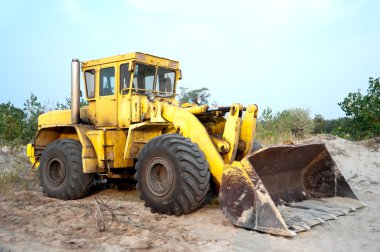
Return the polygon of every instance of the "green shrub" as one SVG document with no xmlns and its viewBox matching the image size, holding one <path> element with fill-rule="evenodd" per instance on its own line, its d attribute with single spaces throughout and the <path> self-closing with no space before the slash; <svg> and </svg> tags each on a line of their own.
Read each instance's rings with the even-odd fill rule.
<svg viewBox="0 0 380 252">
<path fill-rule="evenodd" d="M 0 145 L 9 145 L 13 146 L 18 144 L 22 142 L 22 134 L 26 124 L 25 118 L 25 114 L 22 109 L 17 108 L 9 102 L 0 104 Z"/>
<path fill-rule="evenodd" d="M 305 109 L 298 108 L 292 109 L 286 109 L 278 113 L 274 116 L 272 111 L 269 107 L 263 110 L 262 114 L 257 123 L 256 138 L 264 144 L 268 144 L 279 143 L 290 140 L 290 141 L 303 139 L 311 134 L 314 128 L 314 121 L 311 119 L 309 110 Z"/>
<path fill-rule="evenodd" d="M 369 85 L 366 96 L 359 90 L 353 93 L 349 93 L 347 97 L 343 101 L 338 103 L 341 108 L 346 114 L 346 119 L 341 121 L 339 126 L 338 124 L 333 130 L 336 134 L 344 136 L 349 139 L 355 140 L 359 140 L 374 137 L 380 135 L 380 78 L 375 79 L 371 77 L 369 80 Z"/>
</svg>

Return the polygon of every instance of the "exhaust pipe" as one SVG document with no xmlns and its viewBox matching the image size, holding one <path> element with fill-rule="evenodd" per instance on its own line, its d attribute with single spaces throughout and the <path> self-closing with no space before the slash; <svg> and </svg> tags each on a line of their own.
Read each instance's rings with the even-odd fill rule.
<svg viewBox="0 0 380 252">
<path fill-rule="evenodd" d="M 79 124 L 80 122 L 80 61 L 77 59 L 73 59 L 71 65 L 71 123 L 74 124 Z"/>
</svg>

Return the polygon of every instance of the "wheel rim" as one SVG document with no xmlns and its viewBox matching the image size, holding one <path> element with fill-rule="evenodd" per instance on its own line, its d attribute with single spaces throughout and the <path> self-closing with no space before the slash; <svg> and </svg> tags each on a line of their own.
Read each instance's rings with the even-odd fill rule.
<svg viewBox="0 0 380 252">
<path fill-rule="evenodd" d="M 57 158 L 54 158 L 50 160 L 48 164 L 48 173 L 47 173 L 49 181 L 50 181 L 51 185 L 56 186 L 56 187 L 62 184 L 65 178 L 66 172 L 65 165 L 62 160 L 61 160 Z"/>
<path fill-rule="evenodd" d="M 150 191 L 156 196 L 164 196 L 169 192 L 172 187 L 174 179 L 173 168 L 169 162 L 162 158 L 158 157 L 155 158 L 148 164 L 147 169 L 146 184 Z"/>
</svg>

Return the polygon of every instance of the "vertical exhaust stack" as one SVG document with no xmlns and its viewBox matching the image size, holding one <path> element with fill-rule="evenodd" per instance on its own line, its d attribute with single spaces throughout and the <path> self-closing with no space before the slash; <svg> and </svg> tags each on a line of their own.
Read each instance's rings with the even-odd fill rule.
<svg viewBox="0 0 380 252">
<path fill-rule="evenodd" d="M 79 124 L 80 122 L 80 61 L 77 59 L 73 59 L 71 65 L 71 123 L 74 124 Z"/>
</svg>

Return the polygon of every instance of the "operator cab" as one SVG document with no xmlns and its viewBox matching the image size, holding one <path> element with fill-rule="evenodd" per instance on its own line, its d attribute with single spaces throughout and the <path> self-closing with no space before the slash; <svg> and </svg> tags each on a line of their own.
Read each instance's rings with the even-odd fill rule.
<svg viewBox="0 0 380 252">
<path fill-rule="evenodd" d="M 82 62 L 82 69 L 84 74 L 86 97 L 89 104 L 85 118 L 98 128 L 127 128 L 131 124 L 149 120 L 149 103 L 155 100 L 164 101 L 171 103 L 176 103 L 175 98 L 175 93 L 177 82 L 181 77 L 181 73 L 178 62 L 173 60 L 142 53 L 137 52 Z"/>
</svg>

